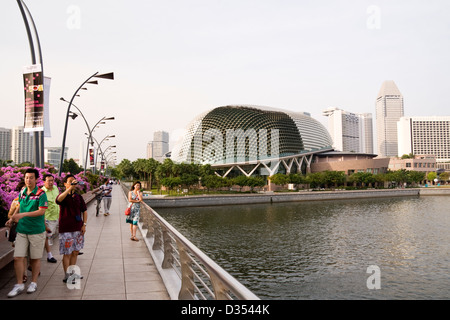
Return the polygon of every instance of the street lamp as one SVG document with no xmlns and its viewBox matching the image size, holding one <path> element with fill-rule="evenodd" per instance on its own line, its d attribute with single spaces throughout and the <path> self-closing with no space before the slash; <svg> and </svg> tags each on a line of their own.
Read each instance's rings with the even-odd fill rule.
<svg viewBox="0 0 450 320">
<path fill-rule="evenodd" d="M 111 138 L 113 138 L 116 136 L 114 135 L 108 135 L 102 139 L 100 143 L 93 137 L 92 137 L 95 141 L 97 144 L 99 153 L 102 155 L 102 159 L 104 153 L 101 148 L 101 144 L 105 141 L 108 141 L 110 137 Z M 97 159 L 94 166 L 94 172 L 96 169 L 97 163 Z M 98 159 L 98 157 L 95 158 Z M 115 147 L 114 145 L 113 147 Z M 93 142 L 92 143 L 93 145 Z"/>
<path fill-rule="evenodd" d="M 93 146 L 93 142 L 91 138 L 93 132 L 100 124 L 104 124 L 106 123 L 102 121 L 109 120 L 113 120 L 116 118 L 112 117 L 104 117 L 97 122 L 94 126 L 92 130 L 91 130 L 89 125 L 86 119 L 81 111 L 76 105 L 72 103 L 72 107 L 73 105 L 80 113 L 84 120 L 87 127 L 89 133 L 88 136 L 88 140 L 85 157 L 84 170 L 84 175 L 86 175 L 87 161 L 88 157 L 89 145 L 89 141 L 90 139 Z M 74 120 L 77 116 L 78 115 L 72 112 L 72 115 L 68 115 L 71 116 Z M 62 97 L 61 96 L 60 100 L 68 103 L 70 103 Z M 86 88 L 82 88 L 80 89 L 87 90 Z"/>
<path fill-rule="evenodd" d="M 30 48 L 32 64 L 35 65 L 37 61 L 36 56 L 36 50 L 39 57 L 39 62 L 41 66 L 42 79 L 44 80 L 44 70 L 42 52 L 38 32 L 32 16 L 29 10 L 23 0 L 17 0 L 17 3 L 21 12 L 24 22 L 28 38 Z M 44 131 L 37 131 L 34 135 L 33 139 L 34 141 L 34 152 L 35 166 L 40 168 L 44 168 Z M 28 16 L 31 21 L 31 25 L 28 20 Z M 31 26 L 33 29 L 34 36 L 33 37 Z M 49 97 L 44 96 L 44 99 L 48 99 Z M 36 43 L 33 41 L 36 40 Z"/>
<path fill-rule="evenodd" d="M 70 109 L 72 105 L 74 99 L 77 95 L 78 91 L 82 89 L 87 90 L 82 88 L 86 83 L 93 84 L 98 84 L 97 80 L 90 81 L 90 79 L 94 78 L 100 78 L 113 80 L 114 78 L 114 73 L 100 74 L 96 72 L 84 81 L 75 92 L 72 97 L 69 103 L 69 105 L 67 109 L 67 113 L 66 118 L 64 131 L 62 145 L 62 150 L 64 150 L 67 131 L 68 120 Z M 60 177 L 61 176 L 64 157 L 64 152 L 62 151 L 61 154 L 59 173 Z"/>
</svg>

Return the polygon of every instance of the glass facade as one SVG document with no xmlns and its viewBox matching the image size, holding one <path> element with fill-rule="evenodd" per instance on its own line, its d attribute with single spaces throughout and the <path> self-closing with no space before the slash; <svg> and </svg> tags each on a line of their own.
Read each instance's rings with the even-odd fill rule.
<svg viewBox="0 0 450 320">
<path fill-rule="evenodd" d="M 200 115 L 189 124 L 185 134 L 172 151 L 172 159 L 177 162 L 189 162 L 214 165 L 253 162 L 260 160 L 273 159 L 329 148 L 332 144 L 331 138 L 325 127 L 307 114 L 279 110 L 265 107 L 245 106 L 222 106 L 214 109 Z"/>
</svg>

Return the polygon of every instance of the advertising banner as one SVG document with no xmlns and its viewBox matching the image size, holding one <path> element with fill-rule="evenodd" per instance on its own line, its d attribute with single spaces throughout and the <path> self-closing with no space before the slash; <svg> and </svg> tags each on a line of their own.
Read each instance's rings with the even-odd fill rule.
<svg viewBox="0 0 450 320">
<path fill-rule="evenodd" d="M 42 76 L 42 70 L 40 64 L 24 67 L 23 72 L 24 85 L 25 103 L 24 132 L 44 131 L 44 80 Z"/>
<path fill-rule="evenodd" d="M 95 166 L 94 157 L 94 148 L 89 148 L 89 155 L 90 167 L 94 167 Z"/>
<path fill-rule="evenodd" d="M 47 77 L 44 77 L 44 137 L 51 137 L 50 125 L 49 106 L 49 96 L 50 90 L 51 78 Z"/>
</svg>

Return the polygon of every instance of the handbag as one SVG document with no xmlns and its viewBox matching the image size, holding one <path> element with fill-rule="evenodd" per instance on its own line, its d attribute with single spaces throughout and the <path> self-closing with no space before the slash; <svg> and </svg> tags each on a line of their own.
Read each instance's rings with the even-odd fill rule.
<svg viewBox="0 0 450 320">
<path fill-rule="evenodd" d="M 128 215 L 126 216 L 130 215 L 131 211 L 131 207 L 132 203 L 130 203 L 126 209 L 125 211 L 125 215 Z"/>
</svg>

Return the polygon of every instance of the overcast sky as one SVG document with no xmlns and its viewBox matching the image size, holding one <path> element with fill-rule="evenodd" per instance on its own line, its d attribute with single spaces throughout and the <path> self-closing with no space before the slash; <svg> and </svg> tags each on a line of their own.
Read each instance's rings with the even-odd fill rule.
<svg viewBox="0 0 450 320">
<path fill-rule="evenodd" d="M 383 81 L 393 79 L 404 96 L 406 116 L 449 115 L 450 69 L 450 1 L 434 1 L 296 0 L 169 0 L 165 1 L 135 0 L 108 1 L 104 0 L 25 0 L 38 29 L 43 54 L 44 74 L 52 79 L 50 93 L 50 128 L 52 136 L 45 139 L 45 146 L 61 146 L 67 104 L 58 99 L 63 96 L 68 101 L 83 81 L 96 72 L 115 72 L 115 81 L 99 80 L 99 86 L 91 86 L 73 101 L 82 111 L 91 126 L 104 116 L 114 116 L 116 120 L 107 123 L 95 131 L 94 136 L 99 141 L 109 134 L 117 136 L 101 146 L 115 145 L 119 163 L 124 157 L 133 160 L 146 157 L 146 143 L 152 140 L 154 130 L 167 130 L 173 140 L 196 115 L 219 106 L 234 104 L 260 105 L 296 111 L 306 111 L 323 123 L 327 122 L 320 112 L 329 107 L 337 107 L 355 113 L 371 112 L 375 121 L 375 99 Z M 3 1 L 0 13 L 1 37 L 0 81 L 2 92 L 0 99 L 0 127 L 10 128 L 23 124 L 24 106 L 22 68 L 32 62 L 24 25 L 16 0 Z M 66 144 L 69 148 L 69 157 L 79 158 L 80 142 L 85 140 L 86 125 L 80 117 L 70 121 Z"/>
</svg>

